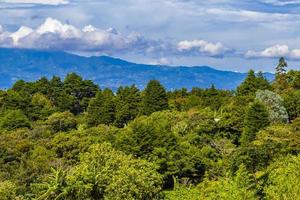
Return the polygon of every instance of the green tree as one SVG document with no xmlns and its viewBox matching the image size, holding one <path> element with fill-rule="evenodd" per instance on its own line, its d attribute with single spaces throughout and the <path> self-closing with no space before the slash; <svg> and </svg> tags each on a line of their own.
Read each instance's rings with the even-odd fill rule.
<svg viewBox="0 0 300 200">
<path fill-rule="evenodd" d="M 20 128 L 25 128 L 25 127 L 29 128 L 31 125 L 30 126 L 30 122 L 28 119 L 21 110 L 8 110 L 10 111 L 6 111 L 4 115 L 0 120 L 0 127 L 4 129 L 13 130 Z"/>
<path fill-rule="evenodd" d="M 158 199 L 160 196 L 162 182 L 162 178 L 156 171 L 156 166 L 144 160 L 136 159 L 112 148 L 110 144 L 105 143 L 90 146 L 90 151 L 82 155 L 80 163 L 68 171 L 59 170 L 54 172 L 50 179 L 43 183 L 35 186 L 35 192 L 38 199 L 75 199 L 73 200 L 89 199 L 128 200 L 135 199 L 139 200 L 148 199 Z"/>
<path fill-rule="evenodd" d="M 168 108 L 168 103 L 167 94 L 165 88 L 161 85 L 159 81 L 155 80 L 151 80 L 147 85 L 144 91 L 143 98 L 143 103 L 142 110 L 141 112 L 146 115 L 150 115 L 151 113 L 164 110 Z"/>
<path fill-rule="evenodd" d="M 297 156 L 289 156 L 283 159 L 277 161 L 268 168 L 269 175 L 268 176 L 269 182 L 266 188 L 265 187 L 266 198 L 268 199 L 279 200 L 285 199 L 283 200 L 299 200 L 300 198 L 300 191 L 299 187 L 300 183 L 300 157 L 299 155 Z"/>
<path fill-rule="evenodd" d="M 237 89 L 237 94 L 240 96 L 245 96 L 250 95 L 254 96 L 256 91 L 259 90 L 264 90 L 269 89 L 271 88 L 270 84 L 266 78 L 264 77 L 262 72 L 260 72 L 256 75 L 254 71 L 252 70 L 250 70 L 246 78 Z"/>
<path fill-rule="evenodd" d="M 275 89 L 276 92 L 280 93 L 287 89 L 286 69 L 288 66 L 284 58 L 282 56 L 279 60 L 279 62 L 276 68 L 276 71 L 275 76 L 276 74 L 274 85 L 273 85 Z"/>
<path fill-rule="evenodd" d="M 60 113 L 60 112 L 52 114 L 51 117 L 50 115 L 46 121 L 46 124 L 49 125 L 52 130 L 52 131 L 56 132 L 63 131 L 68 131 L 77 127 L 77 122 L 74 116 L 71 112 L 68 111 Z"/>
<path fill-rule="evenodd" d="M 78 114 L 82 112 L 87 108 L 88 104 L 88 99 L 94 97 L 99 90 L 98 86 L 93 83 L 92 81 L 88 80 L 84 80 L 78 75 L 74 73 L 72 73 L 67 75 L 64 81 L 64 91 L 69 95 L 73 96 L 75 99 L 74 103 L 72 106 L 71 110 L 74 114 Z"/>
<path fill-rule="evenodd" d="M 243 144 L 247 144 L 255 139 L 256 135 L 257 132 L 262 129 L 268 126 L 269 124 L 269 117 L 268 112 L 265 106 L 261 103 L 257 101 L 253 102 L 255 103 L 251 103 L 246 112 L 244 122 L 244 128 L 241 139 L 241 143 Z"/>
<path fill-rule="evenodd" d="M 298 117 L 300 117 L 300 91 L 298 90 L 294 91 L 292 91 L 285 94 L 284 97 L 284 106 L 286 109 L 288 113 L 289 119 L 291 121 L 297 118 Z"/>
<path fill-rule="evenodd" d="M 17 198 L 17 188 L 16 184 L 15 184 L 12 182 L 7 180 L 7 181 L 0 182 L 0 199 L 3 200 L 12 200 Z"/>
<path fill-rule="evenodd" d="M 129 87 L 120 87 L 117 92 L 116 101 L 116 118 L 115 122 L 116 126 L 121 127 L 122 127 L 130 121 L 134 119 L 138 116 L 140 110 L 141 102 L 141 98 L 140 91 L 133 85 Z"/>
<path fill-rule="evenodd" d="M 96 97 L 91 100 L 88 107 L 87 112 L 87 124 L 90 126 L 96 126 L 100 124 L 104 124 L 109 125 L 113 123 L 115 119 L 115 101 L 114 99 L 115 97 L 112 91 L 106 88 L 103 92 L 101 91 L 96 94 Z"/>
<path fill-rule="evenodd" d="M 35 93 L 32 98 L 28 114 L 31 119 L 34 120 L 44 120 L 55 111 L 52 104 L 50 100 L 44 95 L 40 93 Z"/>
</svg>

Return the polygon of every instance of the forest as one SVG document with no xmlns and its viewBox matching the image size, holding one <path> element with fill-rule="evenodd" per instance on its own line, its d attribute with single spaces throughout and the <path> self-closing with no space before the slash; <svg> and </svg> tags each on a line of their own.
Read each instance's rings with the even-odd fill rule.
<svg viewBox="0 0 300 200">
<path fill-rule="evenodd" d="M 116 91 L 96 85 L 91 80 L 85 80 L 75 73 L 70 73 L 63 80 L 57 76 L 50 79 L 44 77 L 34 82 L 19 80 L 9 89 L 0 91 L 0 200 L 101 200 L 148 200 L 152 199 L 181 200 L 223 199 L 228 200 L 250 200 L 254 199 L 295 200 L 300 198 L 300 71 L 286 70 L 288 66 L 284 58 L 280 58 L 276 69 L 275 79 L 271 82 L 264 77 L 263 73 L 250 70 L 247 77 L 235 91 L 220 90 L 212 86 L 206 89 L 194 88 L 189 91 L 185 88 L 167 91 L 159 81 L 151 80 L 143 90 L 139 90 L 135 85 L 120 87 Z"/>
</svg>

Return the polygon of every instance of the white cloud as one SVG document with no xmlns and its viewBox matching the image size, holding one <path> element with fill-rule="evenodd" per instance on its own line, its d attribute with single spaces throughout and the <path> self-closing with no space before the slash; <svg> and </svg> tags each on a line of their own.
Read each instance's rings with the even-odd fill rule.
<svg viewBox="0 0 300 200">
<path fill-rule="evenodd" d="M 261 57 L 266 58 L 270 58 L 286 56 L 289 54 L 289 47 L 286 45 L 276 45 L 271 47 L 264 49 L 266 50 L 260 51 L 253 51 L 251 50 L 246 53 L 246 57 L 251 58 L 257 58 Z"/>
<path fill-rule="evenodd" d="M 67 0 L 2 0 L 1 2 L 7 3 L 20 4 L 34 4 L 51 5 L 60 5 L 67 4 L 70 2 Z"/>
<path fill-rule="evenodd" d="M 290 58 L 292 59 L 299 60 L 300 58 L 300 49 L 295 49 L 291 51 L 290 54 Z"/>
<path fill-rule="evenodd" d="M 173 63 L 167 58 L 159 58 L 159 59 L 152 61 L 148 64 L 152 65 L 169 65 Z"/>
<path fill-rule="evenodd" d="M 94 52 L 110 54 L 117 53 L 125 53 L 132 52 L 160 57 L 162 57 L 155 62 L 158 64 L 169 64 L 169 61 L 164 57 L 172 55 L 181 56 L 192 55 L 214 57 L 223 57 L 227 50 L 221 43 L 213 43 L 202 40 L 188 40 L 182 41 L 175 45 L 167 41 L 161 40 L 155 40 L 147 39 L 140 34 L 135 32 L 125 35 L 112 28 L 106 29 L 108 30 L 99 29 L 91 25 L 85 26 L 84 28 L 80 29 L 72 25 L 66 24 L 52 18 L 47 18 L 42 24 L 35 29 L 29 27 L 23 26 L 15 32 L 0 32 L 0 47 L 22 48 L 37 49 L 44 49 L 68 51 L 79 52 Z"/>
<path fill-rule="evenodd" d="M 213 43 L 203 40 L 194 40 L 188 41 L 190 40 L 185 40 L 180 42 L 179 42 L 177 46 L 177 50 L 180 52 L 184 52 L 191 53 L 193 52 L 201 54 L 206 54 L 212 56 L 218 56 L 223 54 L 226 52 L 226 48 L 220 43 Z"/>
<path fill-rule="evenodd" d="M 98 29 L 90 25 L 83 28 L 82 30 L 71 25 L 62 23 L 56 19 L 48 18 L 45 22 L 35 29 L 23 26 L 20 29 L 13 33 L 7 32 L 0 33 L 0 46 L 5 47 L 49 49 L 75 51 L 95 51 L 107 53 L 125 51 L 137 51 L 141 52 L 151 47 L 155 41 L 147 40 L 139 34 L 135 33 L 127 35 L 123 35 L 116 30 L 112 28 L 105 30 Z"/>
<path fill-rule="evenodd" d="M 12 38 L 13 42 L 14 45 L 18 45 L 19 40 L 31 34 L 32 32 L 33 34 L 33 29 L 32 29 L 28 27 L 23 26 L 19 28 L 19 30 L 11 34 L 10 37 Z"/>
<path fill-rule="evenodd" d="M 251 51 L 253 50 L 248 51 L 245 55 L 245 57 L 250 58 L 272 58 L 285 57 L 290 59 L 299 60 L 300 58 L 300 49 L 294 49 L 290 50 L 290 48 L 286 45 L 278 45 L 277 43 L 277 45 L 264 49 L 266 50 L 260 51 Z"/>
<path fill-rule="evenodd" d="M 37 28 L 36 32 L 41 35 L 49 33 L 56 34 L 57 34 L 63 38 L 73 38 L 80 37 L 82 32 L 73 26 L 67 24 L 63 24 L 59 21 L 51 18 L 47 18 L 45 22 Z"/>
<path fill-rule="evenodd" d="M 261 0 L 261 2 L 266 3 L 272 4 L 278 6 L 283 6 L 287 5 L 300 4 L 300 1 L 298 0 Z"/>
</svg>

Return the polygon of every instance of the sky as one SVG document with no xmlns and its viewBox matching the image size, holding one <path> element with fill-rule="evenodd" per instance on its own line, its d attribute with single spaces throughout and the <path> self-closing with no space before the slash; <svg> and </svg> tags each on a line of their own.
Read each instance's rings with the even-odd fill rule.
<svg viewBox="0 0 300 200">
<path fill-rule="evenodd" d="M 272 72 L 281 56 L 286 58 L 291 69 L 300 69 L 300 0 L 164 0 L 0 0 L 0 47 L 38 49 L 65 51 L 85 56 L 98 55 L 106 55 L 116 57 L 130 61 L 140 63 L 177 66 L 181 65 L 188 66 L 211 66 L 218 69 L 245 72 L 251 69 Z"/>
</svg>

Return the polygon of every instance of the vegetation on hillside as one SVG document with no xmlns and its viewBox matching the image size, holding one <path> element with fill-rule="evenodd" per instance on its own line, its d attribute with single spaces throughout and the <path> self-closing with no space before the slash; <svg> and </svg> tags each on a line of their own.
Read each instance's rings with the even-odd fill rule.
<svg viewBox="0 0 300 200">
<path fill-rule="evenodd" d="M 106 88 L 102 88 L 88 80 L 84 80 L 76 74 L 70 74 L 63 80 L 56 76 L 50 80 L 43 78 L 35 82 L 17 81 L 12 88 L 0 92 L 0 200 L 24 199 L 53 200 L 95 200 L 99 199 L 118 200 L 148 200 L 153 199 L 186 200 L 219 199 L 230 200 L 273 199 L 298 200 L 300 196 L 300 71 L 286 71 L 287 64 L 282 57 L 276 69 L 276 79 L 271 83 L 266 80 L 261 73 L 255 73 L 251 70 L 242 84 L 234 91 L 217 90 L 213 85 L 208 89 L 194 88 L 190 91 L 184 88 L 168 92 L 157 80 L 151 80 L 142 92 L 134 85 L 121 87 L 116 91 Z"/>
</svg>

